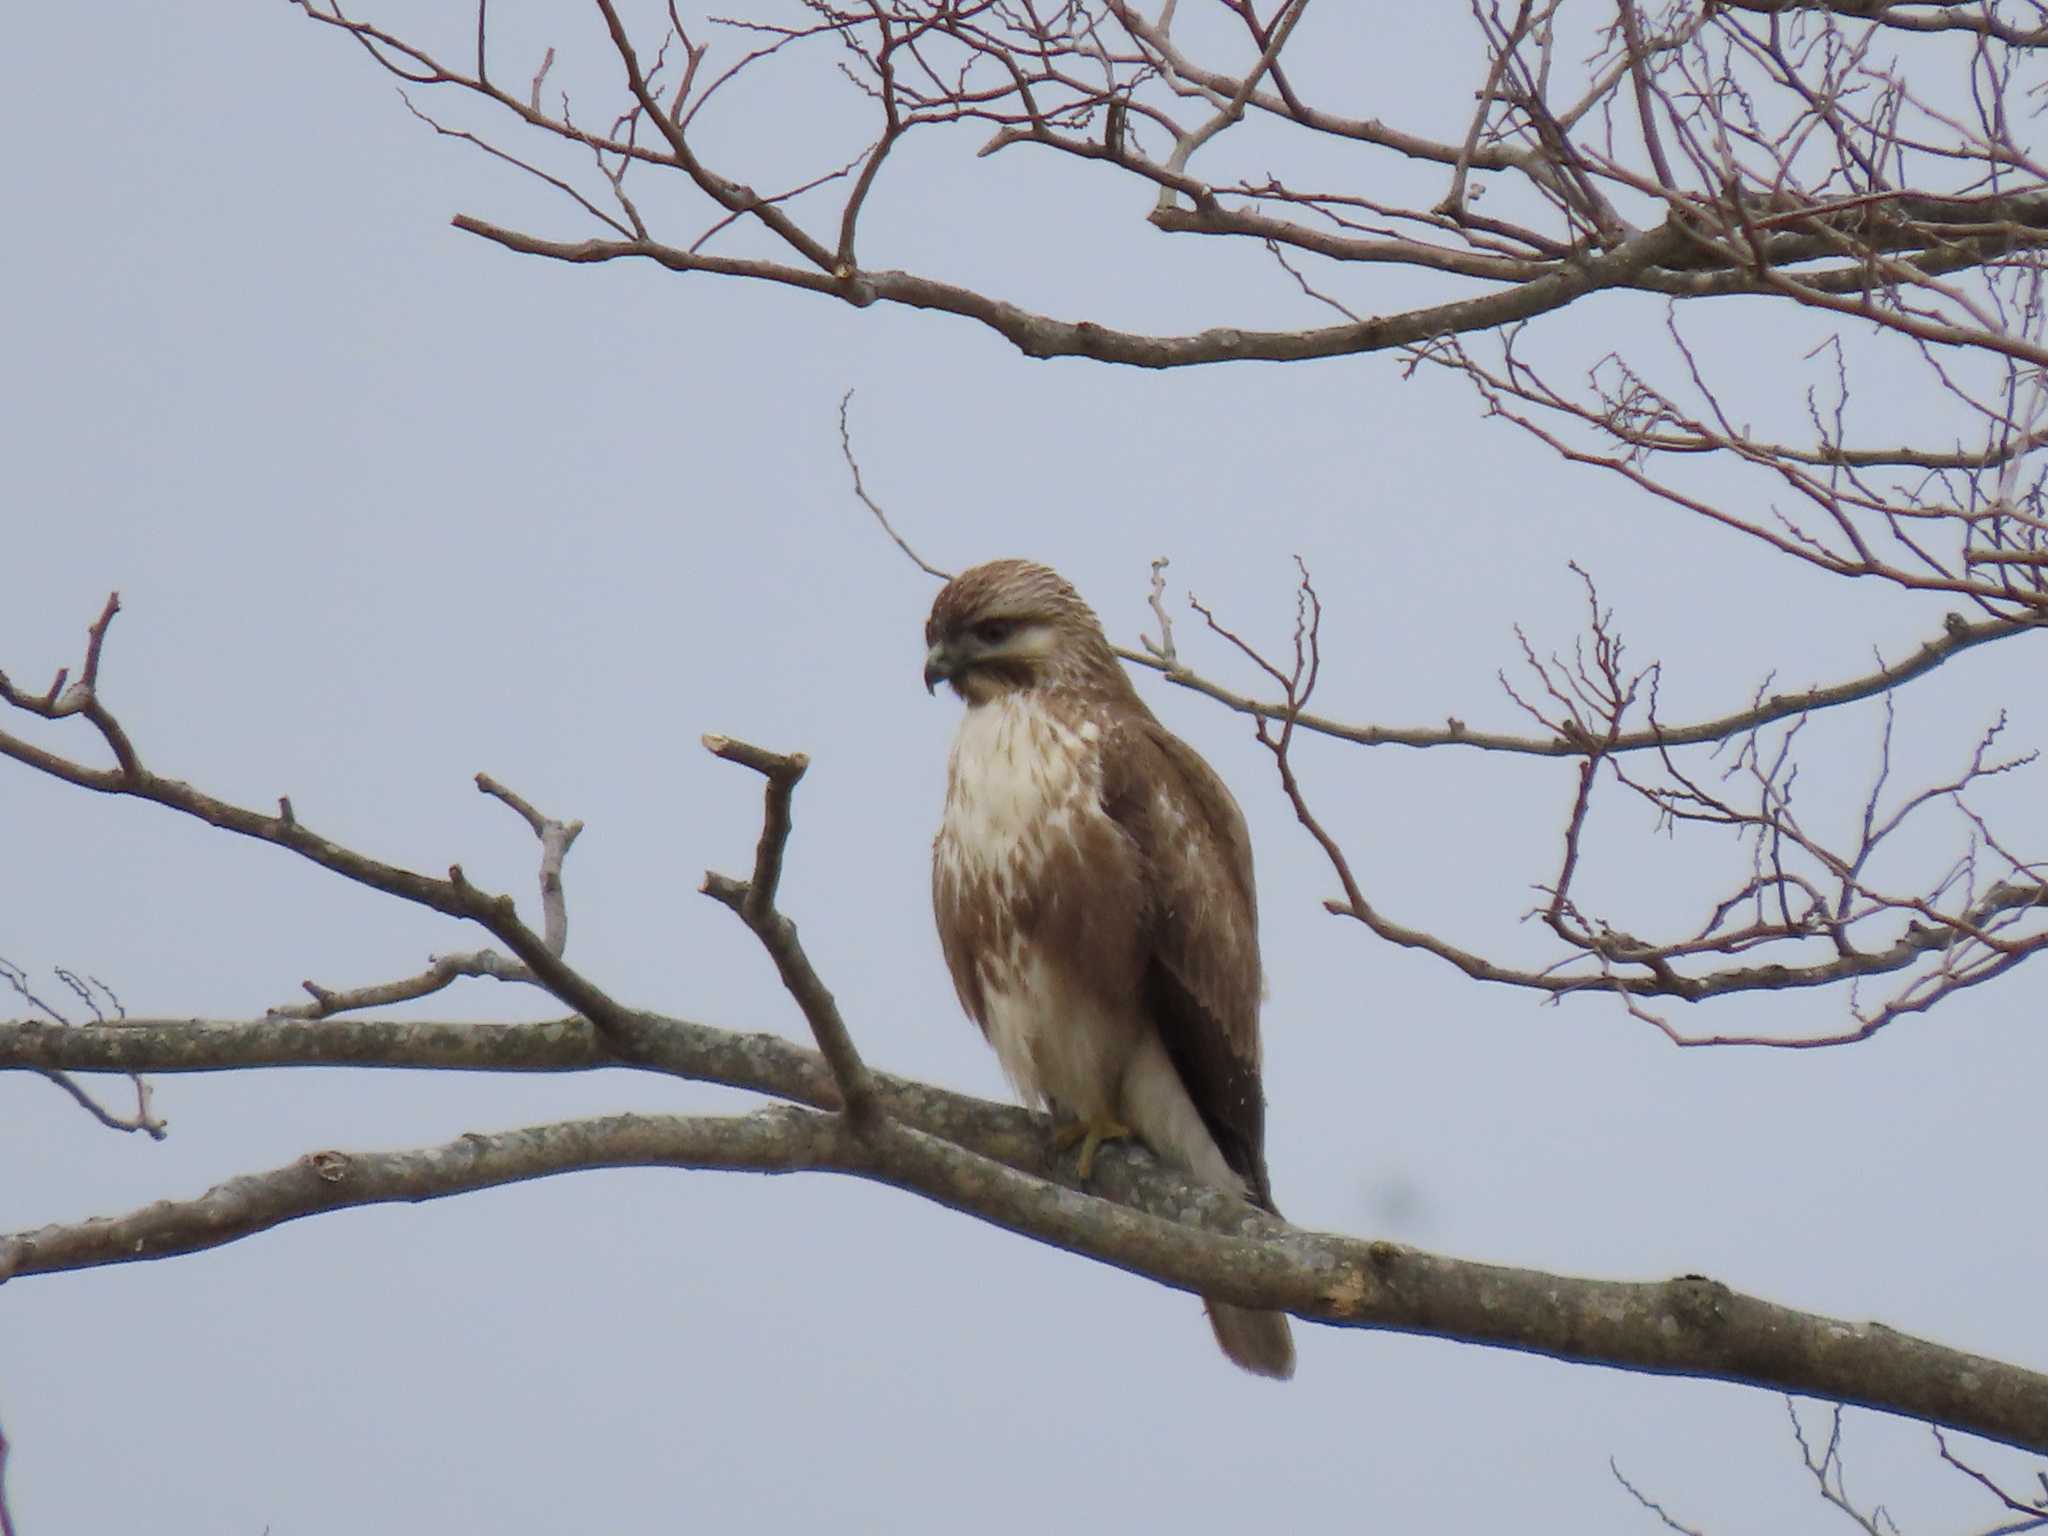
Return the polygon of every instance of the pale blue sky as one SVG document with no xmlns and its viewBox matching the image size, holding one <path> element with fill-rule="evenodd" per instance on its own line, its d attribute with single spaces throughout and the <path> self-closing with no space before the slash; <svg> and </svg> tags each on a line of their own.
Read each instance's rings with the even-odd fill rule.
<svg viewBox="0 0 2048 1536">
<path fill-rule="evenodd" d="M 1667 660 L 1672 714 L 1730 708 L 1773 666 L 1789 686 L 1846 675 L 1931 633 L 1941 609 L 1837 589 L 1487 425 L 1460 386 L 1385 358 L 1156 374 L 1032 362 L 964 324 L 626 266 L 572 269 L 510 255 L 447 227 L 456 211 L 574 237 L 574 211 L 416 123 L 358 51 L 281 5 L 176 9 L 119 0 L 17 17 L 0 184 L 15 234 L 0 246 L 0 666 L 29 681 L 71 662 L 108 589 L 124 594 L 102 687 L 154 767 L 251 804 L 289 794 L 302 821 L 381 856 L 530 895 L 535 851 L 521 824 L 470 786 L 481 769 L 587 829 L 568 862 L 572 959 L 620 998 L 725 1025 L 803 1033 L 767 962 L 695 884 L 750 857 L 759 785 L 695 745 L 705 730 L 810 753 L 784 901 L 876 1065 L 1001 1097 L 995 1063 L 956 1007 L 930 928 L 926 867 L 956 705 L 920 687 L 921 625 L 932 591 L 849 495 L 834 414 L 847 387 L 870 488 L 938 564 L 1020 553 L 1057 565 L 1127 644 L 1143 626 L 1150 558 L 1250 634 L 1285 640 L 1298 551 L 1329 602 L 1327 710 L 1356 720 L 1513 722 L 1496 682 L 1520 621 L 1543 649 L 1569 646 L 1583 609 L 1568 558 L 1592 568 L 1641 657 Z M 1279 1389 L 1220 1364 L 1195 1301 L 852 1181 L 630 1172 L 318 1219 L 194 1258 L 16 1283 L 0 1291 L 0 1411 L 23 1532 L 652 1531 L 825 1523 L 923 1532 L 1326 1524 L 1377 1530 L 1650 1529 L 1606 1462 L 1711 1531 L 1822 1520 L 1771 1395 L 1304 1325 L 1299 1380 Z M 1273 985 L 1266 1021 L 1273 1185 L 1294 1220 L 1567 1273 L 1648 1278 L 1699 1270 L 1769 1298 L 2039 1365 L 2039 1085 L 2048 1062 L 2027 982 L 1988 986 L 1853 1051 L 1798 1055 L 1683 1053 L 1603 1001 L 1548 1009 L 1382 945 L 1320 910 L 1332 886 L 1241 720 L 1148 678 L 1147 698 L 1229 778 L 1253 823 Z M 0 956 L 103 976 L 138 1014 L 250 1017 L 298 992 L 400 976 L 479 937 L 153 808 L 105 802 L 0 764 Z M 732 1095 L 619 1073 L 554 1081 L 303 1072 L 162 1081 L 167 1143 L 108 1135 L 38 1080 L 0 1081 L 0 1230 L 113 1212 L 324 1147 L 387 1148 L 590 1111 L 728 1106 Z M 1322 321 L 1258 254 L 1195 250 L 1145 226 L 1143 195 L 1104 176 L 936 144 L 879 198 L 864 253 L 1105 322 Z M 1554 856 L 1569 764 L 1308 746 L 1302 770 L 1370 890 L 1393 914 L 1513 957 L 1548 955 L 1521 915 Z M 1901 704 L 1904 770 L 1947 770 L 2001 705 L 2021 749 L 2048 733 L 2021 659 L 1973 653 Z M 1718 862 L 1616 813 L 1599 885 L 1624 911 L 1697 912 Z M 1972 1510 L 1917 1428 L 1855 1417 L 1850 1471 L 1900 1514 Z M 710 127 L 728 152 L 799 161 L 804 107 Z M 1868 710 L 1817 729 L 1845 763 L 1841 810 L 1860 804 L 1878 722 Z M 433 1017 L 543 1016 L 546 1001 L 480 982 L 417 1009 Z M 1725 1022 L 1831 1028 L 1840 998 L 1731 1003 Z M 1709 337 L 1735 361 L 1765 316 L 1727 307 Z M 1662 324 L 1662 307 L 1615 302 L 1604 347 Z M 1184 620 L 1183 651 L 1227 682 L 1249 673 Z M 37 738 L 90 750 L 78 725 Z"/>
</svg>

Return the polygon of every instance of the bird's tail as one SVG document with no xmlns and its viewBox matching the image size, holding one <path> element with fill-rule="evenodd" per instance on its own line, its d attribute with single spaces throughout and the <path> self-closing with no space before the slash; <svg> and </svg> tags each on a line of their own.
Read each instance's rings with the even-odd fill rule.
<svg viewBox="0 0 2048 1536">
<path fill-rule="evenodd" d="M 1253 1374 L 1283 1380 L 1293 1377 L 1296 1361 L 1291 1329 L 1284 1312 L 1252 1310 L 1205 1298 L 1204 1303 L 1215 1337 L 1224 1354 L 1236 1365 Z"/>
<path fill-rule="evenodd" d="M 1124 1072 L 1120 1105 L 1122 1117 L 1156 1153 L 1187 1170 L 1199 1181 L 1272 1210 L 1263 1188 L 1255 1195 L 1242 1172 L 1230 1165 L 1202 1118 L 1157 1034 L 1147 1035 Z M 1223 1354 L 1248 1372 L 1275 1379 L 1291 1379 L 1295 1368 L 1294 1342 L 1286 1315 L 1276 1311 L 1248 1309 L 1204 1297 L 1209 1320 Z"/>
</svg>

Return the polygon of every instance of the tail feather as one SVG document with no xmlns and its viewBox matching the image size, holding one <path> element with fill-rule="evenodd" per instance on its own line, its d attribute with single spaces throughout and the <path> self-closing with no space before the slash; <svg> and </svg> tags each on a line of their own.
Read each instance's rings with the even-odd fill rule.
<svg viewBox="0 0 2048 1536">
<path fill-rule="evenodd" d="M 1245 1309 L 1205 1297 L 1204 1303 L 1214 1335 L 1224 1354 L 1236 1365 L 1254 1374 L 1280 1380 L 1290 1379 L 1294 1375 L 1296 1360 L 1290 1325 L 1284 1312 Z"/>
<path fill-rule="evenodd" d="M 1125 1071 L 1119 1102 L 1120 1117 L 1159 1155 L 1191 1173 L 1199 1181 L 1272 1211 L 1262 1166 L 1250 1171 L 1233 1167 L 1207 1127 L 1156 1032 L 1142 1039 Z M 1295 1369 L 1295 1351 L 1287 1316 L 1281 1312 L 1248 1309 L 1204 1298 L 1212 1329 L 1224 1354 L 1235 1364 L 1252 1373 L 1276 1379 L 1290 1379 Z M 1248 1155 L 1257 1159 L 1260 1150 L 1254 1145 Z"/>
</svg>

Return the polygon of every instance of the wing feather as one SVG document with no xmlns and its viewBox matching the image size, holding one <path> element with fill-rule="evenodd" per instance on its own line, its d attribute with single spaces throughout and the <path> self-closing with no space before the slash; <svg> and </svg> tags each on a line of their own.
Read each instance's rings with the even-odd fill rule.
<svg viewBox="0 0 2048 1536">
<path fill-rule="evenodd" d="M 1224 783 L 1200 756 L 1143 710 L 1126 715 L 1104 742 L 1103 808 L 1135 845 L 1144 871 L 1144 1005 L 1211 1136 L 1258 1204 L 1273 1208 L 1263 1149 L 1264 1115 L 1258 1016 L 1262 993 L 1251 844 L 1242 815 Z"/>
</svg>

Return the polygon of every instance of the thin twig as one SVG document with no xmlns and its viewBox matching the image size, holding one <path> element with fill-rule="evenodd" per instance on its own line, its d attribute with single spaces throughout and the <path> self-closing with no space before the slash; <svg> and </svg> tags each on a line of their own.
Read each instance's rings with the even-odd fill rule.
<svg viewBox="0 0 2048 1536">
<path fill-rule="evenodd" d="M 1640 1490 L 1623 1474 L 1614 1458 L 1609 1457 L 1610 1472 L 1617 1482 L 1645 1509 L 1656 1515 L 1665 1527 L 1684 1536 L 1704 1536 L 1700 1529 L 1682 1523 L 1673 1516 L 1659 1503 Z"/>
<path fill-rule="evenodd" d="M 153 1089 L 144 1077 L 129 1073 L 137 1101 L 133 1115 L 121 1116 L 101 1105 L 92 1095 L 61 1069 L 37 1066 L 30 1069 L 56 1086 L 104 1127 L 125 1133 L 142 1132 L 158 1142 L 168 1137 L 168 1123 L 153 1112 Z M 66 1028 L 75 1028 L 70 1018 L 35 993 L 29 986 L 23 969 L 0 957 L 0 978 L 50 1023 Z M 58 967 L 55 974 L 86 1002 L 101 1025 L 109 1022 L 87 985 L 70 972 Z M 115 1010 L 118 1022 L 127 1016 L 119 1001 L 104 984 L 91 982 L 107 995 Z"/>
<path fill-rule="evenodd" d="M 156 774 L 144 768 L 118 726 L 95 700 L 82 711 L 110 741 L 119 740 L 122 765 L 114 770 L 92 768 L 0 731 L 0 754 L 59 780 L 100 793 L 149 801 L 232 833 L 279 846 L 353 882 L 455 918 L 480 924 L 529 967 L 541 985 L 563 1002 L 588 1016 L 624 1060 L 635 1060 L 645 1044 L 640 1019 L 550 949 L 546 937 L 520 922 L 513 898 L 484 891 L 469 883 L 455 865 L 443 881 L 369 857 L 317 834 L 280 804 L 279 815 L 256 811 L 213 797 L 185 782 Z M 24 698 L 0 679 L 0 697 L 38 714 L 42 700 Z M 111 600 L 99 626 L 101 632 L 118 605 Z M 89 670 L 96 670 L 96 646 L 88 652 Z"/>
<path fill-rule="evenodd" d="M 4 1427 L 0 1427 L 0 1536 L 16 1536 L 16 1529 L 11 1510 L 7 1487 L 7 1468 L 11 1447 L 4 1431 Z"/>
<path fill-rule="evenodd" d="M 1963 1461 L 1953 1453 L 1940 1426 L 1929 1426 L 1941 1460 L 1976 1483 L 2000 1501 L 2008 1511 L 2028 1517 L 2026 1525 L 2006 1526 L 2005 1530 L 2021 1530 L 2048 1523 L 2048 1482 L 2044 1482 L 2044 1497 L 2038 1501 L 2025 1502 L 2009 1493 L 1987 1474 Z"/>
<path fill-rule="evenodd" d="M 343 990 L 329 988 L 309 979 L 300 983 L 313 1002 L 271 1009 L 268 1016 L 280 1019 L 321 1019 L 340 1013 L 419 999 L 437 993 L 462 978 L 487 978 L 514 984 L 544 986 L 532 968 L 488 948 L 470 952 L 431 956 L 426 969 L 410 977 Z M 568 927 L 561 868 L 567 852 L 584 827 L 580 820 L 566 823 L 544 815 L 522 797 L 481 772 L 474 777 L 479 791 L 503 802 L 523 818 L 543 844 L 539 882 L 543 909 L 542 944 L 557 959 L 565 953 Z M 294 824 L 287 801 L 280 801 L 285 821 Z"/>
<path fill-rule="evenodd" d="M 112 592 L 97 619 L 89 628 L 85 661 L 79 678 L 67 686 L 68 669 L 59 669 L 48 691 L 40 696 L 26 695 L 13 686 L 4 672 L 0 672 L 0 700 L 46 719 L 54 720 L 81 713 L 95 726 L 114 754 L 123 778 L 132 782 L 143 774 L 138 756 L 125 731 L 99 701 L 97 691 L 104 643 L 113 618 L 121 611 L 119 592 Z"/>
<path fill-rule="evenodd" d="M 269 1009 L 268 1018 L 315 1020 L 353 1011 L 415 1000 L 437 993 L 461 978 L 487 978 L 509 983 L 539 986 L 540 982 L 530 968 L 489 948 L 466 953 L 430 956 L 427 968 L 414 976 L 345 990 L 328 988 L 309 979 L 300 983 L 313 1002 Z"/>
<path fill-rule="evenodd" d="M 849 388 L 842 397 L 839 408 L 839 427 L 843 455 L 851 473 L 855 494 L 871 513 L 884 531 L 910 561 L 927 574 L 943 581 L 951 580 L 950 573 L 940 570 L 923 559 L 894 528 L 885 512 L 866 492 L 861 473 L 851 442 L 848 418 L 849 405 L 854 392 Z"/>
</svg>

